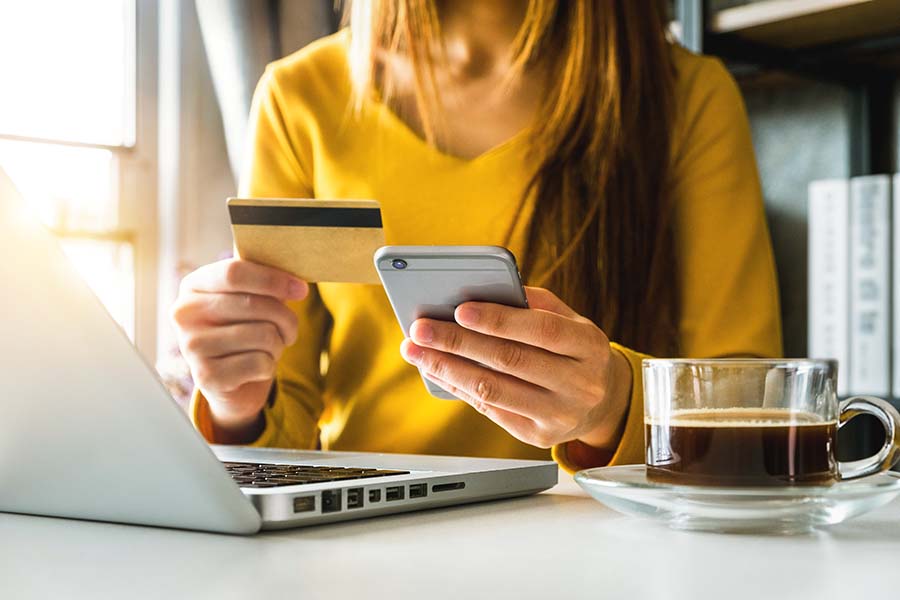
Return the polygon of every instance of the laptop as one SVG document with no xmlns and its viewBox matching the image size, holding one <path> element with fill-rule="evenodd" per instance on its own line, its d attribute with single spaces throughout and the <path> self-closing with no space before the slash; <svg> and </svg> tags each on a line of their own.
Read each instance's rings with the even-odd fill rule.
<svg viewBox="0 0 900 600">
<path fill-rule="evenodd" d="M 28 213 L 10 181 L 0 169 L 0 375 L 0 511 L 240 534 L 333 522 L 538 493 L 557 484 L 558 469 L 554 462 L 208 446 L 112 318 L 70 265 L 57 241 Z"/>
</svg>

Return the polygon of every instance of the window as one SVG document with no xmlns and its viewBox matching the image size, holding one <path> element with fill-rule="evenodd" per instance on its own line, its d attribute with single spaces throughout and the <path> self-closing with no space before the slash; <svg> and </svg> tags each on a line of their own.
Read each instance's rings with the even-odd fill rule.
<svg viewBox="0 0 900 600">
<path fill-rule="evenodd" d="M 155 275 L 152 270 L 155 247 L 155 131 L 155 101 L 138 101 L 142 89 L 155 79 L 155 3 L 148 0 L 32 0 L 0 3 L 0 163 L 32 208 L 60 241 L 69 258 L 123 329 L 153 361 L 155 346 Z"/>
<path fill-rule="evenodd" d="M 29 0 L 25 2 L 5 2 L 0 5 L 0 56 L 4 57 L 0 70 L 4 88 L 0 114 L 0 131 L 7 134 L 112 146 L 131 146 L 134 138 L 134 75 L 135 53 L 134 0 Z"/>
</svg>

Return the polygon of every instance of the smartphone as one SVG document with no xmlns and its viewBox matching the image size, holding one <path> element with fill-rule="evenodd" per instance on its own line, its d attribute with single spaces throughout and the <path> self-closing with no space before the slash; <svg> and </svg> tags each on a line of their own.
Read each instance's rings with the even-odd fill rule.
<svg viewBox="0 0 900 600">
<path fill-rule="evenodd" d="M 505 248 L 497 246 L 384 246 L 374 253 L 375 267 L 404 334 L 408 337 L 412 323 L 419 318 L 453 321 L 456 307 L 464 302 L 473 301 L 497 303 L 520 308 L 527 308 L 527 300 L 514 255 Z M 424 385 L 433 396 L 444 399 L 454 399 L 453 395 L 423 376 Z"/>
</svg>

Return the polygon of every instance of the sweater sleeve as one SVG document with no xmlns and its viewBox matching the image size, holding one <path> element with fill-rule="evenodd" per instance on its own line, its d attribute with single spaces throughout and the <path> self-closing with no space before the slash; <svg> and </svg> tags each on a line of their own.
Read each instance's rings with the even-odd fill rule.
<svg viewBox="0 0 900 600">
<path fill-rule="evenodd" d="M 318 446 L 318 422 L 324 410 L 321 367 L 323 350 L 326 346 L 331 320 L 315 285 L 311 285 L 309 297 L 301 301 L 287 304 L 297 316 L 299 325 L 297 342 L 285 350 L 277 366 L 274 390 L 264 408 L 265 428 L 253 445 L 258 446 L 310 449 Z M 285 121 L 282 96 L 274 69 L 270 67 L 261 79 L 254 96 L 249 122 L 248 148 L 240 189 L 241 197 L 268 198 L 314 198 L 311 174 L 312 154 L 303 112 L 292 106 L 292 115 L 300 115 L 288 125 Z M 193 423 L 209 442 L 216 442 L 208 405 L 200 390 L 195 390 L 189 411 Z"/>
<path fill-rule="evenodd" d="M 718 60 L 699 57 L 680 60 L 677 89 L 680 112 L 674 136 L 672 186 L 675 214 L 674 232 L 681 300 L 679 327 L 681 354 L 686 357 L 717 357 L 740 356 L 777 357 L 782 355 L 781 323 L 776 271 L 747 115 L 737 84 Z M 576 441 L 554 447 L 553 456 L 569 472 L 589 467 L 644 462 L 642 354 L 614 344 L 629 362 L 633 382 L 628 415 L 622 438 L 614 452 L 603 452 Z"/>
</svg>

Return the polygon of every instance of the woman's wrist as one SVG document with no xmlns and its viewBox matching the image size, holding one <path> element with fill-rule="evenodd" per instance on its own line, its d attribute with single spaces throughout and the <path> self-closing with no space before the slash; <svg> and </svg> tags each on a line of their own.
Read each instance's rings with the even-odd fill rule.
<svg viewBox="0 0 900 600">
<path fill-rule="evenodd" d="M 613 347 L 610 358 L 610 387 L 604 400 L 603 417 L 598 425 L 594 429 L 579 436 L 578 440 L 594 448 L 612 450 L 617 446 L 623 435 L 629 409 L 632 386 L 632 372 L 628 359 L 620 352 Z"/>
<path fill-rule="evenodd" d="M 265 428 L 265 416 L 263 411 L 261 411 L 249 421 L 227 422 L 220 422 L 214 416 L 211 418 L 214 438 L 215 443 L 233 445 L 239 445 L 250 444 L 259 438 Z"/>
<path fill-rule="evenodd" d="M 249 444 L 259 438 L 265 428 L 264 406 L 272 402 L 276 387 L 274 381 L 245 384 L 234 397 L 213 399 L 204 393 L 206 397 L 214 442 L 222 444 Z"/>
</svg>

